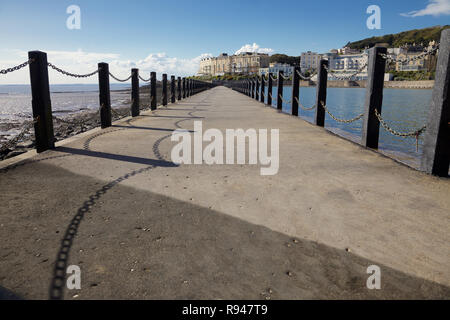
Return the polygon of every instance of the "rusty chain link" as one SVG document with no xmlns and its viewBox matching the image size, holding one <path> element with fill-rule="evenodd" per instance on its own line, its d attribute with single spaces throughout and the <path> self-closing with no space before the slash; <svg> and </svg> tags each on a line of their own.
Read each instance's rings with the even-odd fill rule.
<svg viewBox="0 0 450 320">
<path fill-rule="evenodd" d="M 355 117 L 351 119 L 340 119 L 334 116 L 329 110 L 326 105 L 322 102 L 320 104 L 329 115 L 331 118 L 338 122 L 343 123 L 351 123 L 361 119 L 364 115 L 364 113 L 362 113 Z"/>
<path fill-rule="evenodd" d="M 295 101 L 296 100 L 298 104 L 301 108 L 302 109 L 306 111 L 310 111 L 316 108 L 316 105 L 313 106 L 308 108 L 308 107 L 303 106 L 303 105 L 297 97 L 295 97 Z"/>
</svg>

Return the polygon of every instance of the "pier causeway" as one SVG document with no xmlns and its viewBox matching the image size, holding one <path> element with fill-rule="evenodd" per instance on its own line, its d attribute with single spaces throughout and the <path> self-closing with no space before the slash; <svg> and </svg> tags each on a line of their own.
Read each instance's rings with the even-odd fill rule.
<svg viewBox="0 0 450 320">
<path fill-rule="evenodd" d="M 36 154 L 32 151 L 8 162 L 9 167 L 1 172 L 0 184 L 2 207 L 0 217 L 0 284 L 14 294 L 26 298 L 135 298 L 242 299 L 367 298 L 444 298 L 450 295 L 449 257 L 448 252 L 450 221 L 450 181 L 413 170 L 382 155 L 329 133 L 323 128 L 281 113 L 231 89 L 219 86 L 165 106 L 114 122 L 106 129 L 95 129 L 58 143 L 55 149 Z M 260 176 L 258 165 L 174 165 L 170 159 L 171 147 L 170 134 L 177 128 L 192 130 L 195 120 L 201 120 L 204 128 L 280 128 L 280 169 L 276 176 Z M 82 271 L 82 290 L 64 289 L 65 267 L 78 264 Z M 365 287 L 367 266 L 381 266 L 383 290 L 369 290 Z"/>
</svg>

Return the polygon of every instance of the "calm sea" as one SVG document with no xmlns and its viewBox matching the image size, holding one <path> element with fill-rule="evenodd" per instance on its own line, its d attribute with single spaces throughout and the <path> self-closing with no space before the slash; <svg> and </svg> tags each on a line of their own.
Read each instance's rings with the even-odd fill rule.
<svg viewBox="0 0 450 320">
<path fill-rule="evenodd" d="M 405 132 L 414 131 L 426 124 L 432 94 L 432 90 L 384 89 L 382 116 L 390 126 L 398 131 Z M 351 119 L 362 113 L 365 100 L 366 89 L 362 88 L 327 88 L 327 106 L 331 113 L 340 119 Z M 413 166 L 417 166 L 422 152 L 423 134 L 419 139 L 419 148 L 416 152 L 416 138 L 403 138 L 394 136 L 380 128 L 379 150 Z M 356 142 L 360 142 L 362 125 L 363 121 L 361 120 L 348 124 L 341 123 L 334 120 L 326 113 L 325 125 L 327 129 Z M 315 105 L 316 91 L 315 87 L 300 87 L 300 101 L 306 108 Z M 316 110 L 308 111 L 299 108 L 299 116 L 312 123 Z M 292 94 L 292 87 L 283 87 L 283 98 L 287 101 L 291 100 Z M 291 105 L 283 103 L 283 112 L 291 113 Z M 276 97 L 277 87 L 273 87 L 273 96 Z M 276 108 L 276 100 L 272 104 Z"/>
<path fill-rule="evenodd" d="M 50 88 L 51 93 L 52 109 L 56 115 L 62 115 L 76 113 L 88 109 L 97 110 L 99 105 L 98 84 L 86 84 L 84 85 L 51 85 Z M 18 122 L 22 121 L 27 117 L 31 117 L 32 112 L 31 105 L 31 90 L 29 85 L 0 85 L 0 123 L 9 122 Z M 129 93 L 111 91 L 111 96 L 112 106 L 117 106 L 129 100 Z M 131 86 L 124 84 L 111 84 L 111 90 L 122 90 L 127 89 Z"/>
<path fill-rule="evenodd" d="M 432 90 L 426 90 L 384 89 L 382 116 L 396 131 L 409 132 L 421 127 L 426 123 L 431 98 Z M 88 109 L 97 110 L 99 102 L 98 91 L 98 85 L 51 85 L 52 108 L 55 114 L 61 116 L 68 115 Z M 29 85 L 0 85 L 0 123 L 20 123 L 31 116 L 31 94 Z M 327 95 L 327 105 L 329 109 L 336 117 L 344 119 L 352 118 L 363 112 L 363 108 L 365 97 L 365 89 L 359 88 L 328 88 Z M 416 152 L 416 139 L 395 137 L 380 127 L 380 150 L 392 156 L 413 166 L 417 166 L 422 151 L 423 135 L 419 139 L 419 150 Z M 360 142 L 362 124 L 362 120 L 347 124 L 337 122 L 326 114 L 325 127 L 329 130 L 356 142 Z M 125 84 L 111 84 L 111 98 L 113 107 L 128 102 L 130 98 L 128 93 L 117 91 L 130 88 Z M 300 87 L 300 102 L 307 107 L 314 105 L 316 92 L 315 87 Z M 300 117 L 312 122 L 315 111 L 305 111 L 299 107 Z M 291 100 L 291 87 L 287 86 L 284 90 L 284 100 Z M 291 106 L 283 103 L 283 112 L 291 113 Z M 0 134 L 16 134 L 17 129 L 6 133 L 0 129 Z M 272 94 L 276 96 L 276 86 Z M 272 104 L 276 108 L 276 100 Z"/>
</svg>

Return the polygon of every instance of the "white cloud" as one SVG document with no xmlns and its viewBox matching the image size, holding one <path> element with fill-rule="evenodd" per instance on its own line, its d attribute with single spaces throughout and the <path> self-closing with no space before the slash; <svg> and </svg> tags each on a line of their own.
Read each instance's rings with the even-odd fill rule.
<svg viewBox="0 0 450 320">
<path fill-rule="evenodd" d="M 260 48 L 260 46 L 255 43 L 252 44 L 254 45 L 248 44 L 247 44 L 243 46 L 238 50 L 235 53 L 236 55 L 244 52 L 249 52 L 266 53 L 268 54 L 273 53 L 274 50 L 270 48 Z"/>
<path fill-rule="evenodd" d="M 193 75 L 198 72 L 199 62 L 202 58 L 211 56 L 211 54 L 203 54 L 197 57 L 190 59 L 183 59 L 169 56 L 165 53 L 153 53 L 142 59 L 136 62 L 121 58 L 120 54 L 110 53 L 102 53 L 86 52 L 80 49 L 76 51 L 47 51 L 48 61 L 60 68 L 72 73 L 81 74 L 86 74 L 96 70 L 98 62 L 104 62 L 109 63 L 109 71 L 119 78 L 128 78 L 131 68 L 139 68 L 141 76 L 148 78 L 151 71 L 157 72 L 157 77 L 160 78 L 162 73 L 166 73 L 169 75 L 184 76 Z M 95 75 L 89 78 L 74 78 L 65 76 L 49 68 L 50 84 L 86 83 L 97 83 L 98 79 Z M 0 84 L 29 84 L 29 72 L 27 67 L 22 69 L 5 75 L 0 75 Z M 0 69 L 2 69 L 17 65 L 27 60 L 28 53 L 20 50 L 9 50 L 8 53 L 8 59 L 0 59 Z M 110 82 L 115 82 L 112 78 Z M 14 59 L 9 58 L 13 56 Z"/>
<path fill-rule="evenodd" d="M 406 13 L 402 13 L 401 15 L 407 17 L 416 17 L 430 15 L 435 16 L 446 15 L 450 15 L 450 0 L 429 0 L 429 2 L 425 9 L 417 10 Z"/>
</svg>

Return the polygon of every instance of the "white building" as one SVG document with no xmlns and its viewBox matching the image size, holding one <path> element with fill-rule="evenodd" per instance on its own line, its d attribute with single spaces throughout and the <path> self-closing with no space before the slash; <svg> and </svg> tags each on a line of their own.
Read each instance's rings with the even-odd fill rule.
<svg viewBox="0 0 450 320">
<path fill-rule="evenodd" d="M 360 53 L 360 54 L 338 55 L 332 55 L 329 64 L 332 70 L 350 72 L 358 70 L 368 63 L 368 53 Z M 367 66 L 362 70 L 363 71 L 367 71 Z"/>
<path fill-rule="evenodd" d="M 301 57 L 300 66 L 302 72 L 310 71 L 314 71 L 318 68 L 321 57 L 321 55 L 315 52 L 308 51 L 306 52 L 301 53 Z"/>
<path fill-rule="evenodd" d="M 260 76 L 262 75 L 266 75 L 267 73 L 278 74 L 278 71 L 282 71 L 285 76 L 292 76 L 294 69 L 295 68 L 288 64 L 273 63 L 270 63 L 269 68 L 260 68 L 258 72 Z"/>
</svg>

